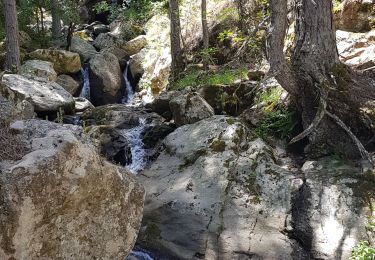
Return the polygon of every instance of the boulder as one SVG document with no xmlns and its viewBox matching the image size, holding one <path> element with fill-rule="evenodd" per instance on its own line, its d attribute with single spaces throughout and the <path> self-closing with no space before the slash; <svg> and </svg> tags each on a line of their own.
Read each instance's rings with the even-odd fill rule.
<svg viewBox="0 0 375 260">
<path fill-rule="evenodd" d="M 97 52 L 96 50 L 91 44 L 84 40 L 79 37 L 75 36 L 73 37 L 72 38 L 71 47 L 71 51 L 79 54 L 82 62 L 86 62 L 92 58 L 93 56 L 97 54 Z"/>
<path fill-rule="evenodd" d="M 145 119 L 147 124 L 157 125 L 163 123 L 165 120 L 160 116 L 155 113 L 151 113 L 142 107 L 132 107 L 122 104 L 112 104 L 96 107 L 94 109 L 88 110 L 82 115 L 83 120 L 85 120 L 87 126 L 94 125 L 109 125 L 114 127 L 118 129 L 127 129 L 135 127 L 140 124 L 140 119 Z"/>
<path fill-rule="evenodd" d="M 330 159 L 321 159 L 310 167 L 308 162 L 301 170 L 286 155 L 286 151 L 277 145 L 275 150 L 252 135 L 251 131 L 238 119 L 225 116 L 214 116 L 193 124 L 182 126 L 166 137 L 163 142 L 164 149 L 150 168 L 145 170 L 139 178 L 147 191 L 142 227 L 137 242 L 142 249 L 155 250 L 170 259 L 343 259 L 349 259 L 353 246 L 361 240 L 372 236 L 365 231 L 372 204 L 362 202 L 375 200 L 375 176 L 361 174 L 359 169 Z"/>
<path fill-rule="evenodd" d="M 137 37 L 125 43 L 125 44 L 121 46 L 122 49 L 126 51 L 127 55 L 131 56 L 140 52 L 147 44 L 147 39 L 146 35 L 141 35 Z"/>
<path fill-rule="evenodd" d="M 149 169 L 144 171 L 139 177 L 148 192 L 146 199 L 143 222 L 138 241 L 142 248 L 155 249 L 172 259 L 250 259 L 246 256 L 251 256 L 255 259 L 292 259 L 293 246 L 298 246 L 296 242 L 290 241 L 287 236 L 279 231 L 284 229 L 285 220 L 291 207 L 290 198 L 291 185 L 293 176 L 276 166 L 273 161 L 270 148 L 259 139 L 250 139 L 250 133 L 244 125 L 235 119 L 222 116 L 216 116 L 179 128 L 164 140 L 165 149 Z"/>
<path fill-rule="evenodd" d="M 56 83 L 37 78 L 28 77 L 14 74 L 7 74 L 2 77 L 2 80 L 0 86 L 0 92 L 2 92 L 4 96 L 12 100 L 26 100 L 31 103 L 34 107 L 35 112 L 43 113 L 54 112 L 58 112 L 61 108 L 66 114 L 74 110 L 74 100 L 72 95 L 68 93 L 65 89 Z"/>
<path fill-rule="evenodd" d="M 142 64 L 144 57 L 143 58 L 144 52 L 140 52 L 134 55 L 130 58 L 129 65 L 131 67 L 129 67 L 133 78 L 141 78 L 144 72 L 144 69 Z"/>
<path fill-rule="evenodd" d="M 346 31 L 355 32 L 365 32 L 371 30 L 371 22 L 374 17 L 372 11 L 375 5 L 375 2 L 371 0 L 344 0 L 340 5 L 339 9 L 335 15 L 336 25 L 338 29 Z"/>
<path fill-rule="evenodd" d="M 96 39 L 95 39 L 93 43 L 94 47 L 100 50 L 114 46 L 115 46 L 116 40 L 117 39 L 110 34 L 108 33 L 100 33 Z"/>
<path fill-rule="evenodd" d="M 63 50 L 51 49 L 39 49 L 29 53 L 29 58 L 34 59 L 43 60 L 52 62 L 55 70 L 57 74 L 73 74 L 79 72 L 81 67 L 81 61 L 79 55 L 75 53 Z"/>
<path fill-rule="evenodd" d="M 111 126 L 94 126 L 89 128 L 88 133 L 96 142 L 97 146 L 101 152 L 108 160 L 120 165 L 125 166 L 132 162 L 132 157 L 130 145 L 123 132 Z"/>
<path fill-rule="evenodd" d="M 199 94 L 195 92 L 179 95 L 171 100 L 169 104 L 173 115 L 174 122 L 179 126 L 187 124 L 191 124 L 203 119 L 210 117 L 214 115 L 214 110 Z"/>
<path fill-rule="evenodd" d="M 56 83 L 57 83 L 60 85 L 67 91 L 72 95 L 75 95 L 79 89 L 80 83 L 70 76 L 68 75 L 62 74 L 57 77 Z"/>
<path fill-rule="evenodd" d="M 177 96 L 181 93 L 178 92 L 170 91 L 164 91 L 158 95 L 153 101 L 151 104 L 151 110 L 164 117 L 165 119 L 170 120 L 172 119 L 172 112 L 170 108 L 169 104 L 172 98 Z"/>
<path fill-rule="evenodd" d="M 75 111 L 78 112 L 83 112 L 88 109 L 93 109 L 94 107 L 91 103 L 90 101 L 85 98 L 81 97 L 74 98 L 75 104 Z"/>
<path fill-rule="evenodd" d="M 310 249 L 312 259 L 350 259 L 352 250 L 357 244 L 359 240 L 369 240 L 374 243 L 374 234 L 366 228 L 375 215 L 371 208 L 371 204 L 375 197 L 375 178 L 373 173 L 362 173 L 360 169 L 347 164 L 341 160 L 337 160 L 332 158 L 324 158 L 317 161 L 309 161 L 305 162 L 301 170 L 306 178 L 298 193 L 294 195 L 292 212 L 293 220 L 293 234 L 300 238 L 304 245 Z"/>
<path fill-rule="evenodd" d="M 116 56 L 110 53 L 102 53 L 93 57 L 89 62 L 90 70 L 91 101 L 95 106 L 113 103 L 117 103 L 121 97 L 121 90 L 123 87 L 123 78 L 119 62 Z"/>
<path fill-rule="evenodd" d="M 214 109 L 216 114 L 225 114 L 229 115 L 236 116 L 240 114 L 254 103 L 254 98 L 256 93 L 257 92 L 253 90 L 258 86 L 250 82 L 241 82 L 228 85 L 205 85 L 199 88 L 197 91 Z"/>
<path fill-rule="evenodd" d="M 51 123 L 47 121 L 32 120 L 23 122 L 24 126 L 22 135 L 29 141 L 31 151 L 20 160 L 13 163 L 5 164 L 1 161 L 0 196 L 0 226 L 2 231 L 0 235 L 0 259 L 90 259 L 94 258 L 103 259 L 124 259 L 130 252 L 134 245 L 142 217 L 144 197 L 144 189 L 134 178 L 122 169 L 103 160 L 97 153 L 94 147 L 82 133 L 82 128 L 78 127 Z M 18 132 L 23 128 L 17 127 Z"/>
<path fill-rule="evenodd" d="M 56 81 L 57 77 L 57 73 L 55 71 L 51 62 L 38 60 L 27 60 L 21 67 L 21 74 L 24 75 L 34 76 L 44 78 L 50 81 Z"/>
<path fill-rule="evenodd" d="M 29 102 L 25 100 L 16 100 L 16 102 L 9 100 L 2 96 L 1 91 L 0 94 L 0 125 L 8 124 L 9 123 L 16 120 L 29 119 L 33 118 L 34 116 L 34 109 L 33 105 Z"/>
</svg>

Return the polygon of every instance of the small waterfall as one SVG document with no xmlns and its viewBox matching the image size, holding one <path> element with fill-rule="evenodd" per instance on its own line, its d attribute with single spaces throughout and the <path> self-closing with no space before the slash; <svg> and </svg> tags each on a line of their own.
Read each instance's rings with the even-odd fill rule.
<svg viewBox="0 0 375 260">
<path fill-rule="evenodd" d="M 147 159 L 147 153 L 145 149 L 144 150 L 144 145 L 142 140 L 142 136 L 141 136 L 145 129 L 146 125 L 146 121 L 144 118 L 140 118 L 139 121 L 139 125 L 131 129 L 129 129 L 123 130 L 123 135 L 125 136 L 129 143 L 131 148 L 132 162 L 131 164 L 126 166 L 127 169 L 134 174 L 136 174 L 140 171 L 144 169 L 147 164 L 148 160 Z"/>
<path fill-rule="evenodd" d="M 83 68 L 81 68 L 81 73 L 83 78 L 84 84 L 83 82 L 83 87 L 79 96 L 80 97 L 87 98 L 85 99 L 90 100 L 90 89 L 89 72 L 89 68 L 87 67 Z"/>
<path fill-rule="evenodd" d="M 126 64 L 123 74 L 123 76 L 125 83 L 125 88 L 124 95 L 121 100 L 122 105 L 123 104 L 127 104 L 132 102 L 133 101 L 134 93 L 133 86 L 132 86 L 130 81 L 128 77 L 129 64 L 129 60 Z"/>
</svg>

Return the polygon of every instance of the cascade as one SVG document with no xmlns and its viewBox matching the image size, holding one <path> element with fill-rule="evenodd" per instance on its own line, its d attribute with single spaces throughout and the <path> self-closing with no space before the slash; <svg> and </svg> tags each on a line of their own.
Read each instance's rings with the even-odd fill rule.
<svg viewBox="0 0 375 260">
<path fill-rule="evenodd" d="M 144 169 L 147 164 L 147 155 L 142 139 L 142 134 L 144 131 L 146 126 L 146 120 L 143 118 L 139 118 L 139 125 L 131 129 L 129 129 L 123 130 L 123 135 L 125 136 L 129 143 L 131 148 L 132 159 L 132 163 L 131 164 L 126 166 L 127 169 L 134 174 L 136 174 L 140 171 Z"/>
<path fill-rule="evenodd" d="M 89 68 L 87 67 L 83 68 L 81 68 L 81 72 L 83 79 L 83 86 L 81 92 L 79 96 L 80 97 L 87 98 L 85 99 L 90 100 L 90 87 L 89 72 Z"/>
<path fill-rule="evenodd" d="M 129 65 L 129 60 L 126 64 L 123 74 L 124 81 L 125 83 L 124 88 L 124 95 L 121 100 L 121 103 L 124 104 L 128 104 L 132 102 L 133 101 L 134 93 L 133 87 L 129 79 L 128 75 Z"/>
</svg>

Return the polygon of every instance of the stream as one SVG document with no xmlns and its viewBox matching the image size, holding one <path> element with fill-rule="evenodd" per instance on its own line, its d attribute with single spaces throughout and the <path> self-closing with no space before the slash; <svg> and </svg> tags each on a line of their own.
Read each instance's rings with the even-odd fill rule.
<svg viewBox="0 0 375 260">
<path fill-rule="evenodd" d="M 122 134 L 129 143 L 132 157 L 132 162 L 124 167 L 133 174 L 136 175 L 146 167 L 148 162 L 147 153 L 144 147 L 142 139 L 142 135 L 145 130 L 148 126 L 145 118 L 139 118 L 139 124 L 133 128 L 120 130 Z M 140 105 L 134 103 L 134 89 L 129 78 L 129 63 L 128 61 L 123 71 L 124 83 L 123 89 L 122 91 L 123 95 L 120 101 L 120 103 L 125 105 L 135 107 Z M 83 81 L 83 86 L 79 97 L 85 98 L 90 101 L 90 90 L 89 67 L 85 67 L 81 68 L 81 72 Z M 157 259 L 150 256 L 153 254 L 139 247 L 135 247 L 130 253 L 126 260 L 152 260 Z M 81 116 L 77 115 L 76 124 L 80 124 L 80 117 Z"/>
</svg>

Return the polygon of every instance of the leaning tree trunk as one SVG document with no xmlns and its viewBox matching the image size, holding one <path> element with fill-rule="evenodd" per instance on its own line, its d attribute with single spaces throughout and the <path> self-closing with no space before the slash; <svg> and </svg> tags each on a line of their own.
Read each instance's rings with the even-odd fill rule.
<svg viewBox="0 0 375 260">
<path fill-rule="evenodd" d="M 171 77 L 172 81 L 177 79 L 180 73 L 183 71 L 184 67 L 180 37 L 181 33 L 180 18 L 179 11 L 178 0 L 169 0 L 169 7 L 170 27 L 171 33 L 170 31 L 171 50 L 172 60 L 171 73 Z"/>
<path fill-rule="evenodd" d="M 366 106 L 368 111 L 373 111 L 375 96 L 375 87 L 374 82 L 352 70 L 340 62 L 337 53 L 335 31 L 332 10 L 332 1 L 326 0 L 307 1 L 303 0 L 295 0 L 296 30 L 296 39 L 294 52 L 291 58 L 291 62 L 287 62 L 283 52 L 285 35 L 287 27 L 287 0 L 270 0 L 271 19 L 268 40 L 268 55 L 271 67 L 270 74 L 275 76 L 278 81 L 291 95 L 302 117 L 304 131 L 291 141 L 295 142 L 307 137 L 309 138 L 308 152 L 312 155 L 319 156 L 334 152 L 354 157 L 360 156 L 370 159 L 363 145 L 374 136 L 374 114 L 366 113 Z"/>
<path fill-rule="evenodd" d="M 20 66 L 20 59 L 19 40 L 18 23 L 17 19 L 16 4 L 16 0 L 3 0 L 5 20 L 6 40 L 6 52 L 5 69 L 14 72 L 19 72 Z"/>
<path fill-rule="evenodd" d="M 207 17 L 207 0 L 201 0 L 201 14 L 203 38 L 203 47 L 205 50 L 205 52 L 207 52 L 209 47 L 209 35 Z M 204 57 L 203 62 L 205 70 L 208 70 L 209 66 L 209 56 L 207 53 Z"/>
<path fill-rule="evenodd" d="M 55 47 L 59 47 L 61 44 L 61 35 L 62 37 L 61 30 L 61 19 L 60 14 L 59 1 L 57 0 L 50 0 L 51 9 L 52 23 L 52 38 L 53 44 Z"/>
</svg>

